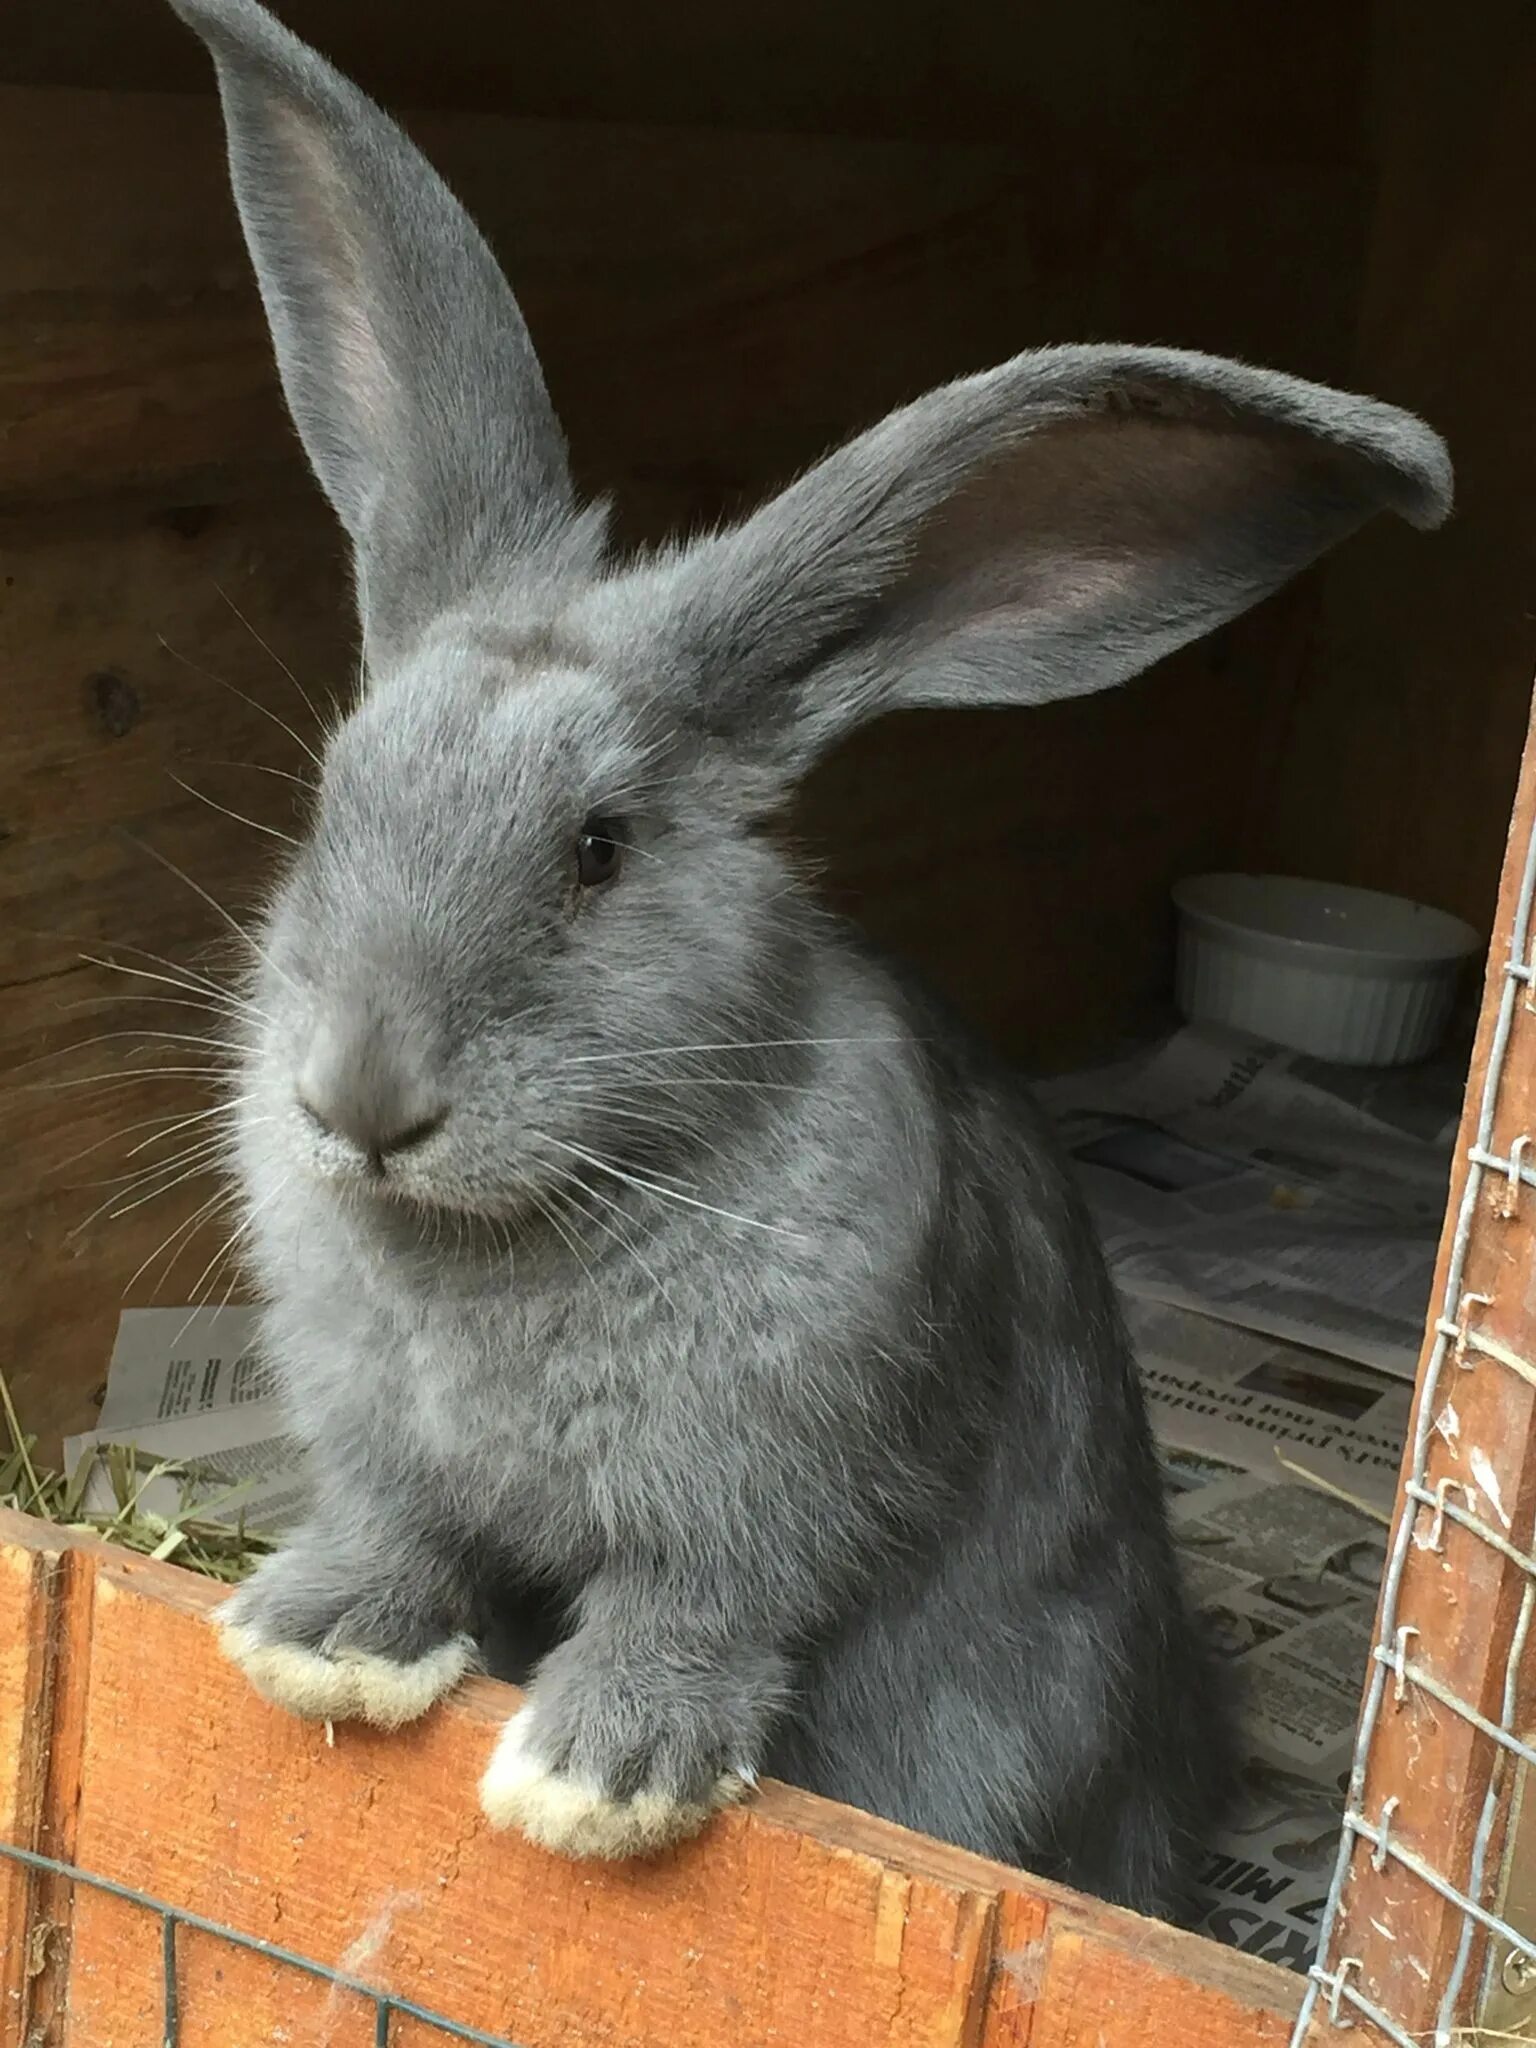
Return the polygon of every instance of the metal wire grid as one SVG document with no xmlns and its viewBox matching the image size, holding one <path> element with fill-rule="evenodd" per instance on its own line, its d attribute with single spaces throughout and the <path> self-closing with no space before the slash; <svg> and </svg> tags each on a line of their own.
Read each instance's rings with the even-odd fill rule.
<svg viewBox="0 0 1536 2048">
<path fill-rule="evenodd" d="M 178 1973 L 177 1930 L 183 1927 L 211 1935 L 234 1946 L 371 2001 L 375 2017 L 374 2048 L 390 2048 L 395 2014 L 429 2024 L 452 2041 L 477 2044 L 477 2048 L 519 2048 L 517 2043 L 457 2021 L 407 1999 L 384 1992 L 354 1976 L 287 1949 L 73 1865 L 0 1840 L 0 1858 L 36 1871 L 44 1872 L 134 1904 L 159 1919 L 162 1974 L 162 2048 L 179 2048 L 181 2007 Z"/>
<path fill-rule="evenodd" d="M 1409 2034 L 1350 1980 L 1363 1967 L 1359 1956 L 1332 1956 L 1333 1941 L 1357 1852 L 1364 1845 L 1378 1871 L 1391 1859 L 1460 1911 L 1463 1920 L 1455 1957 L 1441 1994 L 1434 2037 L 1435 2048 L 1451 2048 L 1456 2011 L 1480 1929 L 1527 1953 L 1533 1941 L 1481 1903 L 1488 1881 L 1487 1859 L 1500 1804 L 1499 1775 L 1492 1778 L 1460 1883 L 1432 1867 L 1393 1835 L 1398 1797 L 1389 1798 L 1374 1819 L 1361 1808 L 1368 1762 L 1389 1685 L 1397 1705 L 1415 1688 L 1460 1717 L 1511 1758 L 1536 1764 L 1536 1751 L 1513 1732 L 1522 1662 L 1536 1607 L 1536 1560 L 1448 1495 L 1468 1491 L 1451 1479 L 1427 1485 L 1429 1446 L 1440 1380 L 1450 1360 L 1460 1367 L 1472 1356 L 1536 1386 L 1536 1366 L 1468 1325 L 1468 1315 L 1488 1298 L 1463 1292 L 1465 1264 L 1478 1204 L 1490 1176 L 1506 1177 L 1511 1201 L 1522 1186 L 1536 1187 L 1536 1168 L 1525 1161 L 1529 1137 L 1516 1137 L 1506 1158 L 1491 1151 L 1498 1098 L 1516 1005 L 1536 995 L 1536 966 L 1531 957 L 1532 912 L 1536 891 L 1536 832 L 1533 827 L 1527 850 L 1478 1121 L 1451 1250 L 1445 1292 L 1425 1373 L 1404 1496 L 1412 1505 L 1399 1519 L 1383 1582 L 1379 1631 L 1353 1761 L 1336 1867 L 1313 1966 L 1291 2044 L 1301 2048 L 1320 2005 L 1334 2026 L 1348 2027 L 1358 2012 L 1400 2048 L 1425 2048 L 1423 2037 Z M 1415 1631 L 1398 1620 L 1400 1590 L 1413 1538 L 1427 1513 L 1431 1518 L 1425 1542 L 1439 1549 L 1447 1519 L 1489 1545 L 1526 1575 L 1506 1663 L 1498 1723 L 1492 1722 L 1408 1654 Z"/>
</svg>

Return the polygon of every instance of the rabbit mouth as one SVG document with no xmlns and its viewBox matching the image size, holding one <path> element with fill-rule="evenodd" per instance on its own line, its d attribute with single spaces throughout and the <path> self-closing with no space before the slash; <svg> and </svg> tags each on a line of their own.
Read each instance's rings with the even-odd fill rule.
<svg viewBox="0 0 1536 2048">
<path fill-rule="evenodd" d="M 504 1241 L 509 1231 L 514 1238 L 537 1227 L 561 1201 L 558 1186 L 543 1186 L 521 1174 L 470 1181 L 437 1164 L 362 1157 L 320 1162 L 318 1176 L 335 1198 L 362 1217 L 414 1220 L 429 1233 L 442 1228 L 443 1218 L 486 1225 Z"/>
</svg>

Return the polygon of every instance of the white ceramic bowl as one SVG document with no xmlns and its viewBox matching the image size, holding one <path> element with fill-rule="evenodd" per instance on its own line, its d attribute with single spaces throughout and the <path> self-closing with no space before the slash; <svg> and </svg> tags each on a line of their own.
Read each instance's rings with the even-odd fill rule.
<svg viewBox="0 0 1536 2048">
<path fill-rule="evenodd" d="M 1381 892 L 1278 876 L 1227 873 L 1196 876 L 1177 884 L 1172 894 L 1179 914 L 1177 999 L 1189 1020 L 1224 1026 L 1337 1063 L 1375 1066 L 1408 1062 L 1430 1054 L 1443 1036 L 1456 996 L 1460 968 L 1482 945 L 1473 928 L 1453 915 Z"/>
</svg>

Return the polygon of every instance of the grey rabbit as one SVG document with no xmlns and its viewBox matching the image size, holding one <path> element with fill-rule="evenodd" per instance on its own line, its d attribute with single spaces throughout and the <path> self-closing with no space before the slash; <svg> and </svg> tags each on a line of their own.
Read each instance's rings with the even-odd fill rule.
<svg viewBox="0 0 1536 2048">
<path fill-rule="evenodd" d="M 488 1818 L 572 1857 L 647 1854 L 693 1831 L 764 1772 L 1143 1910 L 1174 1914 L 1228 1772 L 1229 1734 L 1179 1585 L 1132 1357 L 1092 1227 L 1030 1095 L 993 1055 L 819 906 L 764 828 L 814 762 L 850 732 L 898 706 L 1028 705 L 1110 687 L 1253 604 L 1381 508 L 1430 528 L 1450 506 L 1445 448 L 1419 421 L 1385 405 L 1194 352 L 1122 346 L 1047 347 L 933 391 L 851 440 L 742 522 L 636 558 L 613 558 L 601 508 L 582 507 L 520 311 L 478 231 L 397 126 L 252 0 L 171 0 L 216 58 L 237 197 L 294 422 L 353 546 L 364 649 L 360 698 L 328 738 L 313 819 L 256 932 L 239 1066 L 236 1155 L 265 1338 L 313 1475 L 311 1515 L 224 1608 L 225 1646 L 265 1696 L 298 1713 L 400 1725 L 482 1662 L 529 1681 L 479 1787 Z"/>
</svg>

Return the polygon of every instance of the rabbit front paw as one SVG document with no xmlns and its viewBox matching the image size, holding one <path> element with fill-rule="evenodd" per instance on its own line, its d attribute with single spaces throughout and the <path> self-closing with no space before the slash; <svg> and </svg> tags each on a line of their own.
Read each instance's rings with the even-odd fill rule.
<svg viewBox="0 0 1536 2048">
<path fill-rule="evenodd" d="M 571 1858 L 620 1860 L 649 1855 L 697 1833 L 717 1810 L 742 1798 L 755 1783 L 755 1772 L 745 1763 L 715 1774 L 701 1786 L 681 1787 L 673 1775 L 642 1767 L 636 1783 L 634 1766 L 605 1773 L 589 1762 L 553 1762 L 550 1751 L 559 1746 L 546 1741 L 536 1705 L 530 1701 L 504 1727 L 480 1785 L 480 1806 L 495 1828 L 515 1827 L 537 1845 Z"/>
<path fill-rule="evenodd" d="M 343 1645 L 329 1651 L 264 1641 L 254 1630 L 227 1622 L 219 1630 L 224 1651 L 265 1699 L 299 1717 L 320 1720 L 360 1720 L 391 1731 L 420 1717 L 475 1666 L 475 1644 L 467 1637 L 455 1637 L 409 1662 L 397 1662 L 378 1654 Z"/>
<path fill-rule="evenodd" d="M 477 1665 L 477 1647 L 470 1637 L 404 1616 L 396 1600 L 356 1598 L 347 1601 L 317 1578 L 311 1565 L 298 1554 L 278 1552 L 223 1606 L 215 1617 L 223 1650 L 264 1698 L 298 1717 L 320 1720 L 358 1720 L 391 1731 L 420 1717 Z"/>
</svg>

